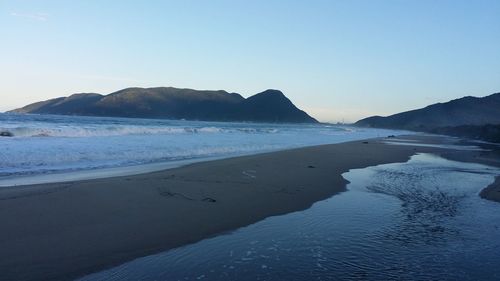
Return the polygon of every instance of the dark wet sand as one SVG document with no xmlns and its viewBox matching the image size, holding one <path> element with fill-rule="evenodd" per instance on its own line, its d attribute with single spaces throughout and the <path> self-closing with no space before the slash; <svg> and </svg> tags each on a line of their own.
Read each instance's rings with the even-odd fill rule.
<svg viewBox="0 0 500 281">
<path fill-rule="evenodd" d="M 494 183 L 493 183 L 486 188 L 481 191 L 480 196 L 483 198 L 494 201 L 499 202 L 500 202 L 500 176 L 497 176 Z"/>
<path fill-rule="evenodd" d="M 340 175 L 351 169 L 396 162 L 404 162 L 417 152 L 435 153 L 450 159 L 500 166 L 499 159 L 496 154 L 474 151 L 464 151 L 414 146 L 387 145 L 378 139 L 312 147 L 201 163 L 164 171 L 132 176 L 0 189 L 0 280 L 69 280 L 125 262 L 138 257 L 156 253 L 193 242 L 256 222 L 266 217 L 306 209 L 315 202 L 329 197 L 345 190 L 346 182 Z M 405 137 L 437 143 L 455 142 L 449 138 L 415 136 Z M 498 192 L 494 195 L 485 195 L 488 199 L 499 200 Z M 498 183 L 489 190 L 499 190 Z"/>
</svg>

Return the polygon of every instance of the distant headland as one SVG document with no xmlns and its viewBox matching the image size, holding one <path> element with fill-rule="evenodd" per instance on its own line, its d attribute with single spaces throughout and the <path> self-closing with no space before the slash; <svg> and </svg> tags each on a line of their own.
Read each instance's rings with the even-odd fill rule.
<svg viewBox="0 0 500 281">
<path fill-rule="evenodd" d="M 469 96 L 442 103 L 433 104 L 423 108 L 404 112 L 385 117 L 377 116 L 370 117 L 357 121 L 354 125 L 365 127 L 383 128 L 392 129 L 401 129 L 450 135 L 494 142 L 500 142 L 500 93 L 496 93 L 491 95 L 483 97 L 475 97 Z"/>
<path fill-rule="evenodd" d="M 61 97 L 34 103 L 8 112 L 17 113 L 98 116 L 150 118 L 181 119 L 211 121 L 239 121 L 285 123 L 318 123 L 318 121 L 297 107 L 279 90 L 267 90 L 245 99 L 240 94 L 227 92 L 222 90 L 216 91 L 185 89 L 169 87 L 157 87 L 155 88 L 128 88 L 106 95 L 91 93 L 84 93 L 74 94 L 68 97 Z"/>
</svg>

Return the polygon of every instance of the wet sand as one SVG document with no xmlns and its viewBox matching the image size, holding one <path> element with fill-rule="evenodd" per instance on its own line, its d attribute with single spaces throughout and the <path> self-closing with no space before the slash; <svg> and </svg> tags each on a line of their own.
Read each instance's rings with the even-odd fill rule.
<svg viewBox="0 0 500 281">
<path fill-rule="evenodd" d="M 466 151 L 407 145 L 388 145 L 379 139 L 318 146 L 194 164 L 174 169 L 139 175 L 61 183 L 35 185 L 0 189 L 0 219 L 2 226 L 0 235 L 0 280 L 68 280 L 140 257 L 177 247 L 250 224 L 270 216 L 306 209 L 315 202 L 329 197 L 345 190 L 347 182 L 340 175 L 348 170 L 382 164 L 407 161 L 416 152 L 434 153 L 453 160 L 481 163 L 500 166 L 497 155 L 482 151 Z M 436 137 L 412 136 L 403 138 L 434 143 L 456 142 L 456 139 Z"/>
<path fill-rule="evenodd" d="M 493 183 L 481 191 L 480 196 L 483 198 L 494 201 L 499 202 L 500 202 L 500 176 L 497 176 L 494 183 Z"/>
</svg>

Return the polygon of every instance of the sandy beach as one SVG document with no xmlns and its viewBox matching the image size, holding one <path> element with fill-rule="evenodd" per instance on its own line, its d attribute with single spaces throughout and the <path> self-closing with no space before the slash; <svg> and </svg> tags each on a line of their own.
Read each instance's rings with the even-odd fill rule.
<svg viewBox="0 0 500 281">
<path fill-rule="evenodd" d="M 453 160 L 500 166 L 500 159 L 496 152 L 448 149 L 434 146 L 404 145 L 391 145 L 384 142 L 398 139 L 375 139 L 311 147 L 200 163 L 154 173 L 74 182 L 35 185 L 0 189 L 0 220 L 2 224 L 0 235 L 0 280 L 68 280 L 140 257 L 181 246 L 253 223 L 267 217 L 305 209 L 314 203 L 345 190 L 347 181 L 340 175 L 348 170 L 382 164 L 407 161 L 415 153 L 434 153 Z M 403 139 L 440 145 L 455 144 L 457 139 L 423 136 L 404 136 Z M 498 176 L 496 182 L 480 193 L 483 198 L 500 201 L 500 186 Z"/>
</svg>

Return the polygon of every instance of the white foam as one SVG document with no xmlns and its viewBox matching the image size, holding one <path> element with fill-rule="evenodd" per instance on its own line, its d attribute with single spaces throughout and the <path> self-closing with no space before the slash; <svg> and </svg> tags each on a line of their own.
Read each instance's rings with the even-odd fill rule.
<svg viewBox="0 0 500 281">
<path fill-rule="evenodd" d="M 396 145 L 416 146 L 427 147 L 439 148 L 448 149 L 458 150 L 479 151 L 491 151 L 487 149 L 484 149 L 478 146 L 467 145 L 463 145 L 441 144 L 434 144 L 415 142 L 416 143 L 410 142 L 399 142 L 399 140 L 397 141 L 384 141 L 385 144 Z"/>
<path fill-rule="evenodd" d="M 148 126 L 76 126 L 40 127 L 36 125 L 31 127 L 26 126 L 12 127 L 0 127 L 0 132 L 9 132 L 15 137 L 97 137 L 110 136 L 133 135 L 177 134 L 189 134 L 212 133 L 247 133 L 251 134 L 260 133 L 278 133 L 277 129 L 270 128 L 266 129 L 244 128 L 231 128 L 203 127 L 199 128 L 193 127 L 170 127 Z"/>
<path fill-rule="evenodd" d="M 63 178 L 60 173 L 76 173 L 77 177 L 72 179 L 83 179 L 79 171 L 88 170 L 85 174 L 87 178 L 89 173 L 95 175 L 102 174 L 107 176 L 122 175 L 123 170 L 111 173 L 108 169 L 118 167 L 133 167 L 139 165 L 155 165 L 159 163 L 173 163 L 179 161 L 200 161 L 214 157 L 228 157 L 245 154 L 251 154 L 307 146 L 342 142 L 405 133 L 389 130 L 367 129 L 319 124 L 314 125 L 232 123 L 159 120 L 111 118 L 98 118 L 67 116 L 0 115 L 0 128 L 14 133 L 15 137 L 0 137 L 0 179 L 11 179 L 16 177 L 31 178 L 30 183 L 46 181 L 51 178 L 59 180 Z"/>
<path fill-rule="evenodd" d="M 128 176 L 147 173 L 176 168 L 201 161 L 208 161 L 222 159 L 219 157 L 209 157 L 211 158 L 182 160 L 166 162 L 146 164 L 130 166 L 108 168 L 88 170 L 82 170 L 62 173 L 44 174 L 25 176 L 16 176 L 0 178 L 0 187 L 7 187 L 49 183 L 58 182 L 66 182 L 113 177 Z"/>
</svg>

